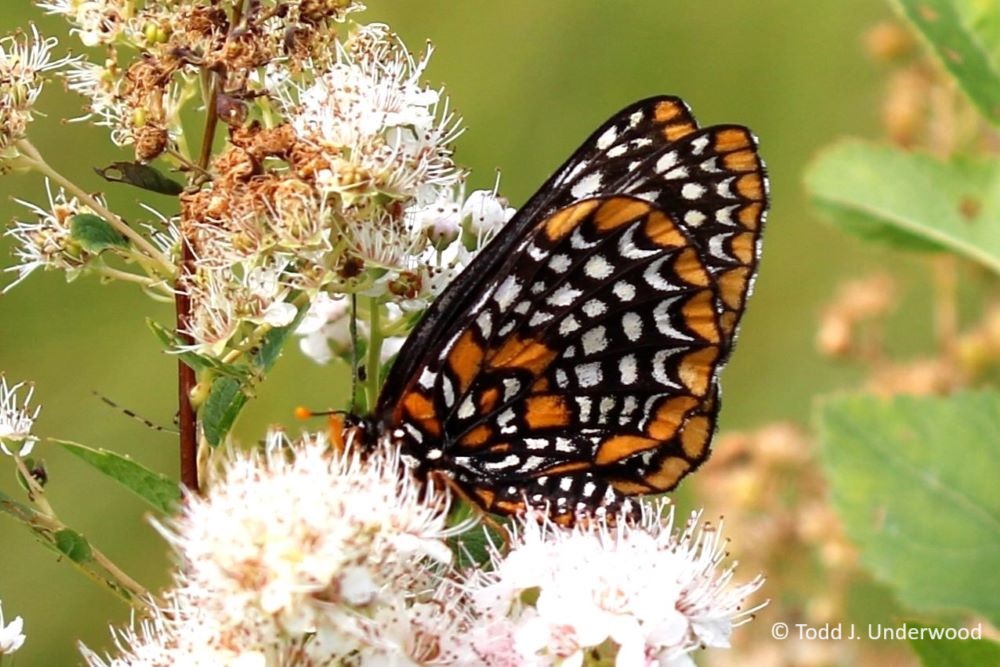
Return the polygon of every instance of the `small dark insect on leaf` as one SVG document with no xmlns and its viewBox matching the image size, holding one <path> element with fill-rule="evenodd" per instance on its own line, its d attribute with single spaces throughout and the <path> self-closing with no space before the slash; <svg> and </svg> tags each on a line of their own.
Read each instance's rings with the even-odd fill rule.
<svg viewBox="0 0 1000 667">
<path fill-rule="evenodd" d="M 183 192 L 184 188 L 182 184 L 167 177 L 151 166 L 133 162 L 120 161 L 103 168 L 95 168 L 95 172 L 109 182 L 122 183 L 166 195 L 178 195 Z"/>
</svg>

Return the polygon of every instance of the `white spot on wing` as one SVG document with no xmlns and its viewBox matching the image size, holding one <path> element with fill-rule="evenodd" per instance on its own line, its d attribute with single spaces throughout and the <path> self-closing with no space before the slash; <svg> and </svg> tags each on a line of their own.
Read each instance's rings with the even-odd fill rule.
<svg viewBox="0 0 1000 667">
<path fill-rule="evenodd" d="M 550 305 L 560 307 L 569 306 L 582 294 L 581 290 L 575 289 L 567 285 L 562 285 L 545 300 Z"/>
<path fill-rule="evenodd" d="M 581 199 L 596 193 L 601 186 L 602 180 L 602 174 L 599 172 L 594 172 L 580 179 L 571 189 L 571 194 L 574 198 Z"/>
<path fill-rule="evenodd" d="M 682 296 L 677 296 L 662 301 L 654 308 L 654 317 L 657 330 L 663 335 L 675 340 L 690 341 L 695 340 L 690 336 L 682 333 L 675 328 L 671 321 L 671 313 L 675 304 Z"/>
<path fill-rule="evenodd" d="M 659 158 L 656 163 L 655 168 L 658 173 L 662 173 L 672 168 L 677 162 L 677 153 L 674 151 L 669 151 Z"/>
<path fill-rule="evenodd" d="M 501 311 L 506 311 L 517 297 L 521 290 L 521 286 L 516 277 L 512 275 L 508 275 L 506 279 L 498 286 L 494 294 L 494 299 L 499 306 Z"/>
<path fill-rule="evenodd" d="M 598 385 L 602 380 L 602 371 L 600 362 L 594 362 L 585 364 L 578 364 L 574 369 L 578 382 L 580 386 L 586 388 Z"/>
<path fill-rule="evenodd" d="M 571 265 L 571 259 L 566 254 L 554 254 L 549 260 L 548 266 L 553 271 L 560 274 L 565 273 Z"/>
<path fill-rule="evenodd" d="M 637 380 L 637 369 L 636 356 L 629 354 L 619 360 L 619 366 L 620 380 L 623 385 L 631 385 Z"/>
<path fill-rule="evenodd" d="M 682 197 L 689 200 L 695 200 L 700 198 L 705 193 L 706 189 L 705 187 L 697 183 L 689 182 L 682 187 L 681 192 Z"/>
<path fill-rule="evenodd" d="M 584 271 L 589 278 L 597 280 L 602 280 L 610 276 L 614 272 L 614 268 L 602 255 L 593 255 L 586 263 L 584 267 Z"/>
<path fill-rule="evenodd" d="M 693 227 L 697 227 L 703 224 L 707 218 L 706 218 L 705 214 L 700 211 L 692 209 L 686 212 L 684 216 L 684 222 Z"/>
<path fill-rule="evenodd" d="M 603 326 L 598 326 L 586 332 L 581 338 L 585 355 L 592 355 L 605 350 L 607 346 L 606 328 Z"/>
<path fill-rule="evenodd" d="M 623 330 L 628 339 L 633 342 L 637 341 L 642 336 L 643 324 L 641 316 L 633 312 L 629 312 L 622 316 L 621 322 Z"/>
<path fill-rule="evenodd" d="M 574 332 L 580 328 L 580 324 L 573 315 L 569 315 L 560 323 L 559 333 L 564 336 Z"/>
<path fill-rule="evenodd" d="M 618 134 L 616 127 L 612 126 L 607 129 L 598 139 L 596 145 L 598 149 L 605 150 L 613 144 L 617 138 Z"/>
<path fill-rule="evenodd" d="M 630 283 L 623 281 L 617 281 L 613 287 L 613 292 L 620 300 L 625 302 L 630 301 L 636 297 L 636 287 Z"/>
</svg>

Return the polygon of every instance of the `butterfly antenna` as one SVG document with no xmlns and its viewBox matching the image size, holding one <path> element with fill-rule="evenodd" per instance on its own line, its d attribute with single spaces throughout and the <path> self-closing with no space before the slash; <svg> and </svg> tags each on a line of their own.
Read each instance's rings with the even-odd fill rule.
<svg viewBox="0 0 1000 667">
<path fill-rule="evenodd" d="M 148 428 L 155 431 L 173 434 L 178 434 L 177 430 L 169 428 L 159 425 L 129 409 L 118 404 L 108 397 L 96 391 L 92 391 L 92 394 L 97 397 L 104 403 L 114 409 L 119 411 L 128 417 L 142 424 Z"/>
</svg>

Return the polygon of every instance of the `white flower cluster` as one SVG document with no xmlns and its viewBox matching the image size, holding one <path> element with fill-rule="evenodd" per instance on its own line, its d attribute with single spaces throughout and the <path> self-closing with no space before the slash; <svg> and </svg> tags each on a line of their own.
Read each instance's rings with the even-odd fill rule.
<svg viewBox="0 0 1000 667">
<path fill-rule="evenodd" d="M 538 519 L 521 523 L 509 553 L 491 549 L 492 568 L 475 572 L 466 584 L 478 619 L 472 640 L 478 654 L 489 664 L 581 665 L 585 656 L 613 657 L 618 667 L 656 665 L 695 665 L 688 655 L 694 648 L 728 647 L 731 628 L 749 620 L 753 610 L 745 610 L 744 601 L 764 583 L 761 577 L 740 585 L 731 585 L 735 564 L 720 570 L 726 556 L 720 528 L 702 524 L 696 513 L 676 535 L 673 508 L 664 503 L 644 507 L 641 521 L 629 524 L 622 515 L 613 524 L 598 520 L 581 527 L 566 529 Z"/>
<path fill-rule="evenodd" d="M 74 59 L 67 57 L 53 60 L 51 52 L 58 42 L 54 37 L 43 38 L 32 24 L 30 36 L 22 33 L 0 37 L 0 166 L 17 156 L 11 144 L 24 136 L 28 123 L 33 119 L 35 103 L 44 85 L 44 73 L 62 67 Z"/>
<path fill-rule="evenodd" d="M 8 385 L 5 375 L 0 374 L 0 449 L 4 454 L 11 455 L 15 453 L 19 456 L 28 456 L 38 439 L 32 435 L 31 430 L 40 411 L 40 406 L 33 408 L 29 405 L 34 391 L 34 386 L 23 383 L 17 383 L 12 386 Z M 26 386 L 27 390 L 23 398 L 19 398 L 18 393 L 21 388 Z"/>
<path fill-rule="evenodd" d="M 448 499 L 432 486 L 419 484 L 402 464 L 398 451 L 380 446 L 364 455 L 351 443 L 341 452 L 331 451 L 324 438 L 308 437 L 294 444 L 272 435 L 264 455 L 236 454 L 204 498 L 190 497 L 181 516 L 163 531 L 182 559 L 173 586 L 151 618 L 117 634 L 120 655 L 102 657 L 83 649 L 89 665 L 252 665 L 262 667 L 293 665 L 564 665 L 615 664 L 620 667 L 693 664 L 688 654 L 697 647 L 726 647 L 733 627 L 750 619 L 743 601 L 762 584 L 761 578 L 734 586 L 733 566 L 725 567 L 721 532 L 692 518 L 678 534 L 663 504 L 647 508 L 639 522 L 628 522 L 625 514 L 567 529 L 535 516 L 518 518 L 510 545 L 488 547 L 489 569 L 455 566 L 446 540 L 471 529 L 470 523 L 447 526 Z"/>
<path fill-rule="evenodd" d="M 332 451 L 324 437 L 307 438 L 293 446 L 278 433 L 270 437 L 264 454 L 236 454 L 229 460 L 222 477 L 214 481 L 205 497 L 188 497 L 182 516 L 161 530 L 182 558 L 174 587 L 154 618 L 120 635 L 123 655 L 108 661 L 87 652 L 90 665 L 185 664 L 326 665 L 336 657 L 409 655 L 413 663 L 423 662 L 430 647 L 421 644 L 421 628 L 428 624 L 451 626 L 459 617 L 445 612 L 450 603 L 425 593 L 452 557 L 445 540 L 468 529 L 468 523 L 447 526 L 448 498 L 433 487 L 419 485 L 392 451 L 377 450 L 365 455 L 351 445 L 343 452 Z"/>
</svg>

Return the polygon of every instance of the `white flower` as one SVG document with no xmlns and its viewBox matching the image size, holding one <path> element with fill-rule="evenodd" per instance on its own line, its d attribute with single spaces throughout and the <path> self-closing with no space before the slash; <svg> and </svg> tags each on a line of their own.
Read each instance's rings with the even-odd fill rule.
<svg viewBox="0 0 1000 667">
<path fill-rule="evenodd" d="M 341 353 L 350 349 L 351 342 L 350 333 L 349 301 L 345 296 L 333 297 L 321 291 L 312 302 L 309 309 L 296 330 L 296 334 L 301 335 L 300 346 L 303 353 L 319 364 L 328 363 L 333 357 L 334 351 Z"/>
<path fill-rule="evenodd" d="M 0 38 L 0 151 L 24 135 L 28 123 L 33 119 L 33 107 L 43 87 L 43 73 L 62 67 L 74 59 L 68 57 L 52 60 L 51 51 L 59 43 L 55 37 L 43 38 L 32 24 L 30 36 L 20 33 Z"/>
<path fill-rule="evenodd" d="M 26 638 L 23 632 L 23 619 L 19 616 L 15 617 L 9 624 L 5 624 L 2 607 L 2 603 L 0 603 L 0 656 L 12 654 L 18 650 L 23 644 Z"/>
<path fill-rule="evenodd" d="M 529 515 L 520 524 L 508 555 L 492 550 L 493 571 L 474 573 L 465 585 L 480 618 L 471 632 L 473 646 L 486 659 L 494 653 L 515 654 L 530 664 L 581 664 L 585 653 L 606 651 L 609 643 L 615 648 L 616 666 L 684 663 L 689 652 L 698 647 L 728 647 L 731 630 L 751 618 L 742 603 L 763 583 L 761 576 L 741 585 L 732 584 L 734 564 L 721 569 L 725 554 L 719 528 L 699 524 L 700 515 L 693 515 L 679 535 L 673 532 L 673 509 L 665 513 L 665 503 L 643 508 L 642 519 L 633 525 L 626 514 L 614 517 L 612 526 L 604 519 L 595 519 L 581 527 L 566 529 Z"/>
<path fill-rule="evenodd" d="M 498 197 L 495 190 L 476 190 L 471 193 L 462 207 L 461 218 L 470 220 L 470 230 L 478 236 L 487 235 L 491 238 L 513 216 L 516 211 L 507 205 L 506 201 Z"/>
<path fill-rule="evenodd" d="M 440 100 L 440 94 L 419 82 L 430 56 L 430 50 L 417 62 L 401 42 L 385 25 L 375 24 L 361 27 L 345 46 L 338 43 L 338 62 L 308 88 L 274 91 L 282 98 L 292 125 L 301 139 L 317 145 L 331 167 L 319 173 L 318 185 L 325 194 L 336 194 L 350 207 L 362 198 L 380 194 L 404 201 L 416 197 L 420 189 L 427 186 L 450 187 L 462 177 L 453 161 L 451 144 L 461 132 L 458 120 L 447 111 L 447 103 Z"/>
<path fill-rule="evenodd" d="M 89 47 L 113 43 L 121 33 L 130 11 L 125 0 L 42 0 L 35 3 L 49 14 L 56 14 L 65 16 L 69 22 L 75 25 L 71 32 L 78 34 L 83 44 Z"/>
<path fill-rule="evenodd" d="M 28 456 L 38 439 L 30 434 L 34 421 L 41 410 L 40 406 L 32 409 L 29 405 L 34 389 L 32 384 L 19 383 L 12 386 L 8 385 L 5 377 L 0 373 L 0 448 L 6 455 L 14 455 L 7 445 L 16 446 L 18 456 Z M 20 402 L 20 407 L 17 391 L 27 385 L 26 394 Z"/>
<path fill-rule="evenodd" d="M 162 531 L 183 559 L 173 594 L 176 604 L 197 609 L 208 621 L 199 621 L 210 635 L 205 642 L 240 652 L 283 650 L 305 643 L 305 652 L 335 650 L 344 655 L 369 645 L 373 632 L 367 619 L 385 605 L 408 608 L 451 557 L 445 539 L 468 528 L 468 523 L 447 527 L 448 499 L 429 484 L 419 484 L 402 464 L 398 451 L 379 446 L 366 453 L 351 444 L 342 452 L 333 451 L 323 437 L 307 438 L 293 446 L 279 435 L 271 435 L 264 454 L 233 454 L 220 478 L 213 481 L 205 497 L 189 497 L 182 515 Z"/>
<path fill-rule="evenodd" d="M 20 204 L 28 208 L 37 218 L 34 222 L 15 220 L 4 235 L 13 238 L 17 244 L 12 251 L 18 261 L 17 265 L 6 268 L 4 272 L 15 272 L 19 275 L 12 283 L 4 288 L 3 292 L 9 291 L 37 269 L 67 271 L 70 280 L 93 258 L 93 254 L 84 249 L 72 236 L 72 224 L 74 217 L 83 214 L 94 214 L 90 208 L 81 204 L 76 197 L 69 197 L 61 187 L 54 194 L 50 183 L 46 181 L 48 208 L 43 208 L 25 200 L 14 199 Z M 103 199 L 99 195 L 96 200 L 103 205 Z"/>
</svg>

